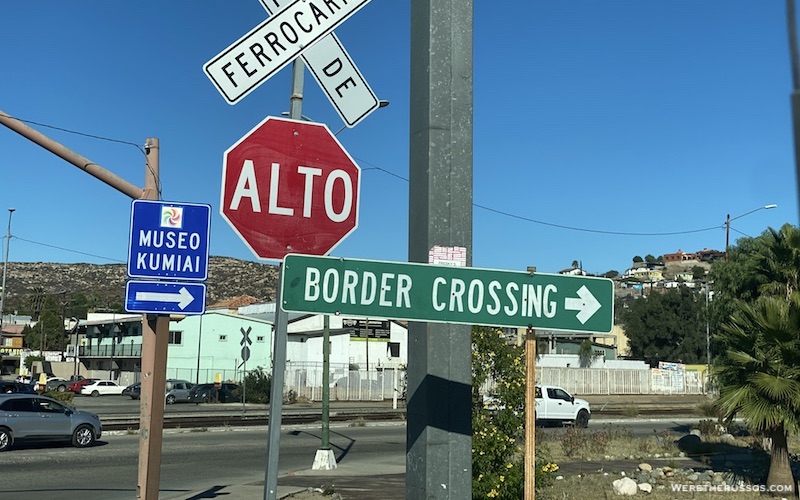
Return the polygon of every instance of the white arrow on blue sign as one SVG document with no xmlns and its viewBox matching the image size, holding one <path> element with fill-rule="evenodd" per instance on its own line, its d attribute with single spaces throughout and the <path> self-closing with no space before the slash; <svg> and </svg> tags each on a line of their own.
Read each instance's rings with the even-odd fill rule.
<svg viewBox="0 0 800 500">
<path fill-rule="evenodd" d="M 132 206 L 130 232 L 128 264 L 127 272 L 130 277 L 159 279 L 164 278 L 195 281 L 205 281 L 208 275 L 209 237 L 210 229 L 211 209 L 210 205 L 146 200 L 134 200 Z"/>
<path fill-rule="evenodd" d="M 202 314 L 205 310 L 206 285 L 199 283 L 187 283 L 156 281 L 143 281 L 131 280 L 126 283 L 126 300 L 125 307 L 126 311 L 131 312 L 150 314 L 177 313 L 189 315 Z"/>
</svg>

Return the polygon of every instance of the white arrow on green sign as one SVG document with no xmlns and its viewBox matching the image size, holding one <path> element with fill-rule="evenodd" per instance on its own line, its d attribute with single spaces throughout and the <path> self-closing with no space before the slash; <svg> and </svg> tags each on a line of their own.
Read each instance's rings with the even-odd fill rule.
<svg viewBox="0 0 800 500">
<path fill-rule="evenodd" d="M 360 316 L 506 327 L 531 327 L 545 329 L 606 333 L 612 331 L 614 286 L 610 279 L 568 275 L 506 271 L 409 263 L 362 260 L 289 254 L 284 259 L 282 269 L 282 308 L 286 311 Z"/>
</svg>

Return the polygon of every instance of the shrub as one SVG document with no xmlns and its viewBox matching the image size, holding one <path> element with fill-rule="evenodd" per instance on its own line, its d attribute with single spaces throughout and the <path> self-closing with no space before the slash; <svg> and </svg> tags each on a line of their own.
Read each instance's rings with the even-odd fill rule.
<svg viewBox="0 0 800 500">
<path fill-rule="evenodd" d="M 579 453 L 586 445 L 586 437 L 581 429 L 576 427 L 568 427 L 559 439 L 565 456 L 571 458 L 579 454 Z"/>
<path fill-rule="evenodd" d="M 50 391 L 44 393 L 43 395 L 51 398 L 57 401 L 63 402 L 65 403 L 72 404 L 74 397 L 74 393 L 70 391 L 60 392 L 54 390 Z"/>
<path fill-rule="evenodd" d="M 271 387 L 271 375 L 265 372 L 262 366 L 258 366 L 256 369 L 248 371 L 242 383 L 246 386 L 245 393 L 246 402 L 250 403 L 263 404 L 269 404 Z"/>
</svg>

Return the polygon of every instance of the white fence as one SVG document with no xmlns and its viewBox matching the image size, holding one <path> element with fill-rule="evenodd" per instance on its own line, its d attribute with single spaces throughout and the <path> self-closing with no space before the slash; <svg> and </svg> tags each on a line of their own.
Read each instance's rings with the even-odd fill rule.
<svg viewBox="0 0 800 500">
<path fill-rule="evenodd" d="M 701 373 L 693 371 L 687 371 L 652 369 L 646 370 L 547 367 L 536 368 L 535 381 L 540 384 L 559 386 L 571 393 L 579 395 L 636 395 L 659 394 L 705 394 L 705 380 Z M 493 393 L 494 383 L 488 381 L 481 390 L 485 393 Z"/>
<path fill-rule="evenodd" d="M 376 368 L 368 370 L 350 370 L 348 365 L 331 364 L 329 384 L 331 401 L 373 401 L 397 398 L 402 399 L 405 393 L 405 370 L 401 368 Z M 322 401 L 322 378 L 323 372 L 321 363 L 287 363 L 285 375 L 284 394 L 292 391 L 299 397 L 307 398 L 312 401 Z"/>
</svg>

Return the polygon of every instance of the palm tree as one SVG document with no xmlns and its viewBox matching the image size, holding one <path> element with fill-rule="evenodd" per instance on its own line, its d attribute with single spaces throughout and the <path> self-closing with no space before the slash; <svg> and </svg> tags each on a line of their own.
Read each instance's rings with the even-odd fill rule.
<svg viewBox="0 0 800 500">
<path fill-rule="evenodd" d="M 761 285 L 759 290 L 763 293 L 774 295 L 782 295 L 787 300 L 796 291 L 800 291 L 800 229 L 789 224 L 785 224 L 779 231 L 769 227 L 765 234 L 766 246 L 756 256 L 758 272 L 768 279 L 768 283 Z"/>
<path fill-rule="evenodd" d="M 738 303 L 739 309 L 723 327 L 719 338 L 728 348 L 716 368 L 721 391 L 717 403 L 726 418 L 730 419 L 737 415 L 743 418 L 751 430 L 761 433 L 771 439 L 770 464 L 766 484 L 773 487 L 781 486 L 784 497 L 788 491 L 795 492 L 788 450 L 788 435 L 800 431 L 800 314 L 800 292 L 795 292 L 788 299 L 778 296 L 762 296 L 752 304 Z"/>
</svg>

